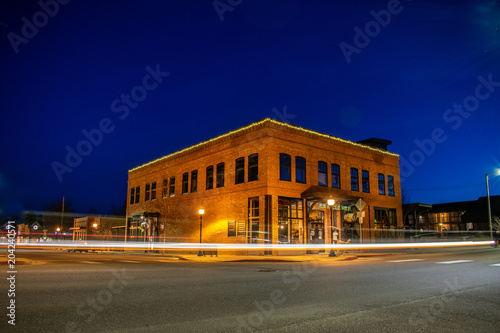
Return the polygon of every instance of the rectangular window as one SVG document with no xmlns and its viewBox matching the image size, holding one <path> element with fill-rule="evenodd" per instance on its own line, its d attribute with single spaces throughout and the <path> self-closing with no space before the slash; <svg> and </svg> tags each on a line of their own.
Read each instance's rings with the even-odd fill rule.
<svg viewBox="0 0 500 333">
<path fill-rule="evenodd" d="M 281 153 L 280 154 L 280 180 L 291 181 L 291 156 L 287 154 Z"/>
<path fill-rule="evenodd" d="M 188 189 L 189 173 L 187 173 L 187 172 L 183 174 L 182 179 L 182 194 L 186 194 L 188 193 Z"/>
<path fill-rule="evenodd" d="M 197 192 L 197 178 L 198 172 L 199 171 L 195 170 L 191 172 L 191 193 Z"/>
<path fill-rule="evenodd" d="M 146 184 L 145 189 L 145 201 L 149 201 L 150 199 L 150 184 L 148 184 L 150 183 Z"/>
<path fill-rule="evenodd" d="M 296 182 L 301 183 L 306 183 L 306 162 L 305 158 L 297 156 L 295 159 Z"/>
<path fill-rule="evenodd" d="M 250 155 L 248 158 L 248 182 L 254 181 L 258 180 L 258 154 L 257 153 Z"/>
<path fill-rule="evenodd" d="M 395 209 L 390 209 L 379 207 L 374 207 L 374 224 L 375 226 L 374 231 L 375 241 L 381 242 L 392 241 L 389 239 L 398 238 L 397 225 L 397 214 Z"/>
<path fill-rule="evenodd" d="M 378 182 L 379 194 L 381 195 L 385 195 L 385 178 L 384 174 L 380 174 L 379 172 L 378 177 Z"/>
<path fill-rule="evenodd" d="M 391 196 L 395 196 L 394 185 L 394 177 L 389 175 L 387 176 L 388 190 L 388 195 Z"/>
<path fill-rule="evenodd" d="M 228 237 L 236 237 L 236 221 L 228 221 Z"/>
<path fill-rule="evenodd" d="M 168 197 L 168 178 L 165 178 L 163 181 L 162 197 L 164 198 Z"/>
<path fill-rule="evenodd" d="M 217 188 L 222 187 L 224 187 L 224 170 L 225 166 L 223 161 L 222 163 L 217 164 L 216 175 L 216 186 Z"/>
<path fill-rule="evenodd" d="M 332 187 L 335 188 L 340 188 L 340 166 L 337 164 L 333 164 L 331 165 L 331 169 Z"/>
<path fill-rule="evenodd" d="M 213 189 L 213 174 L 214 170 L 213 166 L 208 166 L 206 169 L 206 190 Z"/>
<path fill-rule="evenodd" d="M 243 157 L 236 159 L 235 166 L 235 184 L 237 184 L 244 183 L 245 173 L 245 158 Z"/>
<path fill-rule="evenodd" d="M 369 171 L 365 170 L 362 170 L 362 191 L 368 193 L 370 192 L 369 179 Z"/>
<path fill-rule="evenodd" d="M 140 197 L 140 186 L 137 186 L 135 192 L 136 192 L 135 197 L 135 203 L 139 203 Z"/>
<path fill-rule="evenodd" d="M 358 169 L 354 168 L 351 168 L 351 190 L 354 191 L 359 191 L 359 176 Z"/>
<path fill-rule="evenodd" d="M 249 224 L 248 229 L 251 233 L 250 234 L 250 238 L 249 242 L 252 243 L 257 243 L 260 237 L 259 228 L 259 201 L 258 197 L 256 198 L 250 198 L 248 202 L 248 217 Z"/>
<path fill-rule="evenodd" d="M 303 225 L 304 220 L 303 211 L 303 203 L 302 199 L 298 199 L 278 197 L 278 241 L 281 243 L 294 243 L 296 244 L 300 242 L 300 229 Z"/>
<path fill-rule="evenodd" d="M 170 197 L 174 197 L 175 195 L 175 176 L 172 176 L 170 179 L 170 186 L 169 195 Z"/>
<path fill-rule="evenodd" d="M 156 192 L 157 182 L 152 182 L 151 187 L 151 200 L 156 200 Z"/>
<path fill-rule="evenodd" d="M 130 191 L 130 203 L 131 205 L 134 204 L 135 196 L 135 189 L 133 186 Z"/>
<path fill-rule="evenodd" d="M 322 161 L 319 161 L 318 164 L 318 185 L 321 186 L 328 186 L 327 173 L 327 163 Z"/>
</svg>

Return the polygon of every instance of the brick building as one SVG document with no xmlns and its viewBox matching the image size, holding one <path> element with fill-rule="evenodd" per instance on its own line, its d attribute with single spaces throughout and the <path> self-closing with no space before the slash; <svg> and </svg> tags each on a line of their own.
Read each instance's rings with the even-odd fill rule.
<svg viewBox="0 0 500 333">
<path fill-rule="evenodd" d="M 203 222 L 203 242 L 327 244 L 332 242 L 333 230 L 340 231 L 342 240 L 350 239 L 354 242 L 374 242 L 398 237 L 397 229 L 403 225 L 398 155 L 387 151 L 389 141 L 374 138 L 357 143 L 291 125 L 267 118 L 263 120 L 171 154 L 129 170 L 127 209 L 128 234 L 131 240 L 143 240 L 149 237 L 162 241 L 199 241 L 199 209 L 204 209 Z M 361 213 L 355 206 L 360 198 L 366 204 Z M 327 199 L 335 199 L 335 206 L 327 206 Z M 364 215 L 360 229 L 360 217 Z"/>
</svg>

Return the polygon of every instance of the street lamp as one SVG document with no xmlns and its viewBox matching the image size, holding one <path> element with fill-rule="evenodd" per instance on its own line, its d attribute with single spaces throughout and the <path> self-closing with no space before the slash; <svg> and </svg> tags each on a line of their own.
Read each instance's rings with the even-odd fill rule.
<svg viewBox="0 0 500 333">
<path fill-rule="evenodd" d="M 204 209 L 199 209 L 198 211 L 200 218 L 200 248 L 198 254 L 198 256 L 204 256 L 204 252 L 203 252 L 201 247 L 202 243 L 202 217 L 204 213 Z"/>
<path fill-rule="evenodd" d="M 333 199 L 329 199 L 328 198 L 327 203 L 330 208 L 330 212 L 331 228 L 331 243 L 333 246 L 333 237 L 334 233 L 333 220 L 333 207 L 335 203 L 335 200 Z M 335 255 L 335 253 L 333 249 L 331 249 L 329 256 L 332 257 L 336 256 Z"/>
<path fill-rule="evenodd" d="M 486 185 L 487 193 L 488 211 L 488 216 L 489 220 L 490 232 L 491 241 L 493 241 L 493 229 L 492 225 L 491 206 L 489 188 L 489 176 L 486 172 Z M 500 169 L 498 169 L 494 175 L 498 176 L 499 174 L 500 176 Z"/>
</svg>

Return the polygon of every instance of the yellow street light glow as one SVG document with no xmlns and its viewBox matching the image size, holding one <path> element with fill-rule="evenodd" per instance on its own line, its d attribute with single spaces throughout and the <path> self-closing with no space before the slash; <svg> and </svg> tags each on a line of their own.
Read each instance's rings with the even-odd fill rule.
<svg viewBox="0 0 500 333">
<path fill-rule="evenodd" d="M 205 209 L 199 209 L 198 212 L 200 215 L 203 215 L 205 211 L 203 210 Z"/>
<path fill-rule="evenodd" d="M 61 230 L 59 227 L 55 230 L 58 232 Z"/>
<path fill-rule="evenodd" d="M 327 202 L 329 206 L 333 206 L 335 204 L 335 200 L 333 199 L 328 199 Z"/>
<path fill-rule="evenodd" d="M 97 228 L 98 224 L 97 226 L 97 223 L 94 223 L 93 226 L 95 228 Z"/>
</svg>

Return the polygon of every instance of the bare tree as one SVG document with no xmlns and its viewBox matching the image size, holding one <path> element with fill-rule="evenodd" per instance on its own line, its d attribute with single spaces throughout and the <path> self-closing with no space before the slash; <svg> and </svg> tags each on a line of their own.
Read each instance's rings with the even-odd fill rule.
<svg viewBox="0 0 500 333">
<path fill-rule="evenodd" d="M 402 188 L 401 191 L 401 197 L 402 203 L 403 205 L 411 203 L 411 196 L 407 190 Z"/>
<path fill-rule="evenodd" d="M 497 216 L 493 216 L 492 221 L 492 229 L 497 232 L 500 232 L 500 218 Z"/>
</svg>

